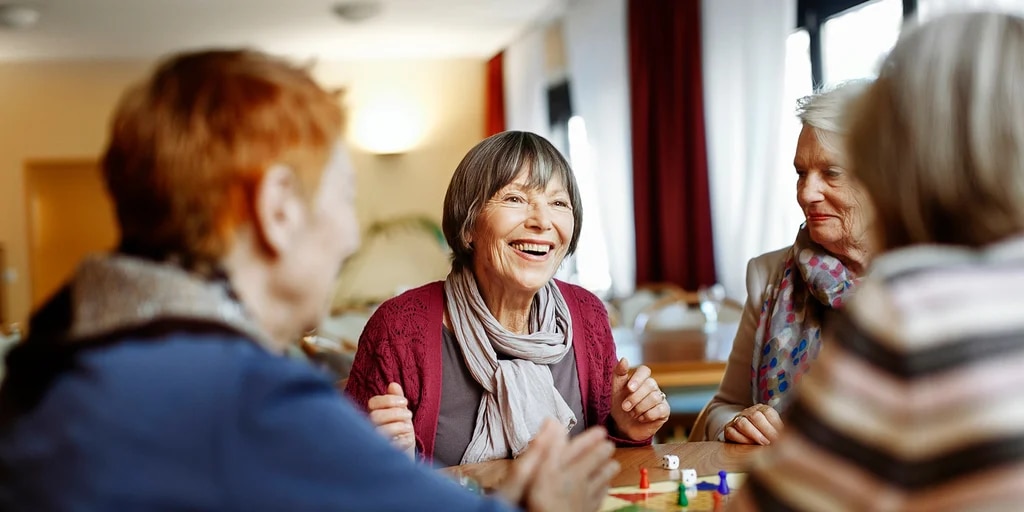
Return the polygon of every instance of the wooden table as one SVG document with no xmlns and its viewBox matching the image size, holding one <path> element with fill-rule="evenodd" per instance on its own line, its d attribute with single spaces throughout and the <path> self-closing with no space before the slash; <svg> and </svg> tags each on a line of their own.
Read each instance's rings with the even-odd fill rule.
<svg viewBox="0 0 1024 512">
<path fill-rule="evenodd" d="M 722 470 L 733 472 L 744 472 L 750 457 L 761 447 L 756 445 L 743 445 L 715 442 L 690 442 L 652 445 L 646 447 L 617 449 L 614 456 L 621 466 L 620 473 L 611 480 L 611 487 L 637 485 L 639 480 L 639 468 L 647 467 L 651 482 L 669 479 L 669 471 L 660 468 L 661 457 L 670 454 L 680 456 L 680 468 L 694 468 L 700 476 L 713 475 Z M 451 467 L 443 470 L 453 475 L 471 477 L 485 488 L 491 488 L 501 481 L 507 471 L 511 461 L 506 459 Z"/>
</svg>

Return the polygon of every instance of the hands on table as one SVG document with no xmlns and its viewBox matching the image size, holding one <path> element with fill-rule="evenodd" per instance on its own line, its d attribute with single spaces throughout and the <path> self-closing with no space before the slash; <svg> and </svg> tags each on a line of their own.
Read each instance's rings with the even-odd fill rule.
<svg viewBox="0 0 1024 512">
<path fill-rule="evenodd" d="M 726 441 L 742 444 L 750 444 L 769 445 L 777 439 L 783 426 L 779 413 L 772 407 L 766 404 L 756 404 L 743 410 L 726 425 L 724 431 L 724 437 Z"/>
</svg>

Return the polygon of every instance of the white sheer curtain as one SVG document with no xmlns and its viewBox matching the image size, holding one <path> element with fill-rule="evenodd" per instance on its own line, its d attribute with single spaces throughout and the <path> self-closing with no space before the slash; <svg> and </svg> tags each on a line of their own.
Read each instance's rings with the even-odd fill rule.
<svg viewBox="0 0 1024 512">
<path fill-rule="evenodd" d="M 1024 0 L 918 0 L 917 12 L 918 20 L 925 21 L 946 13 L 976 10 L 986 10 L 1009 13 L 1019 15 L 1024 15 Z"/>
<path fill-rule="evenodd" d="M 543 28 L 536 28 L 518 39 L 505 50 L 504 61 L 504 85 L 506 126 L 508 130 L 530 131 L 550 139 L 550 128 L 547 105 L 547 78 L 545 72 L 545 44 Z"/>
<path fill-rule="evenodd" d="M 716 270 L 729 296 L 739 299 L 745 297 L 745 271 L 747 260 L 759 254 L 791 244 L 803 219 L 795 199 L 795 178 L 791 166 L 796 134 L 782 133 L 786 118 L 794 115 L 795 106 L 787 96 L 786 71 L 787 39 L 796 27 L 796 0 L 702 0 L 702 29 L 705 111 Z M 792 142 L 788 149 L 783 147 L 790 137 Z"/>
<path fill-rule="evenodd" d="M 613 295 L 621 297 L 631 294 L 635 286 L 635 232 L 633 211 L 630 114 L 629 105 L 629 79 L 626 0 L 578 0 L 568 5 L 563 24 L 570 88 L 574 111 L 584 119 L 591 155 L 583 161 L 593 162 L 588 169 L 576 169 L 583 179 L 592 179 L 596 190 L 596 200 L 586 202 L 584 230 L 589 225 L 601 226 L 606 247 Z"/>
</svg>

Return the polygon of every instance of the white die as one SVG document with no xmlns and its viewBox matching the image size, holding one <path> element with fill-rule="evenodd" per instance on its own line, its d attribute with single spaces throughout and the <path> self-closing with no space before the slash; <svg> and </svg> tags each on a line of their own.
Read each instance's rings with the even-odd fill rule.
<svg viewBox="0 0 1024 512">
<path fill-rule="evenodd" d="M 687 487 L 692 487 L 696 486 L 697 480 L 697 474 L 695 469 L 684 469 L 682 472 L 682 480 L 683 484 Z"/>
<path fill-rule="evenodd" d="M 665 469 L 678 469 L 679 465 L 679 457 L 675 455 L 663 455 L 661 467 Z"/>
</svg>

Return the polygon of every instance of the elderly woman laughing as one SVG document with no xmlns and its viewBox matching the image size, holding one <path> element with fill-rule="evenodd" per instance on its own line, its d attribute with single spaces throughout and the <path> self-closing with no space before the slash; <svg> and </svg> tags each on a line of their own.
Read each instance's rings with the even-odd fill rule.
<svg viewBox="0 0 1024 512">
<path fill-rule="evenodd" d="M 566 161 L 547 140 L 527 132 L 504 132 L 482 141 L 466 155 L 454 173 L 444 202 L 443 229 L 453 253 L 453 267 L 447 279 L 412 290 L 381 305 L 363 332 L 346 392 L 367 409 L 374 424 L 400 447 L 445 466 L 520 455 L 546 417 L 553 417 L 574 435 L 591 425 L 604 425 L 618 445 L 644 445 L 668 418 L 670 406 L 645 365 L 631 371 L 625 358 L 617 361 L 606 310 L 600 300 L 585 289 L 552 279 L 562 260 L 576 248 L 583 213 L 575 179 Z"/>
</svg>

